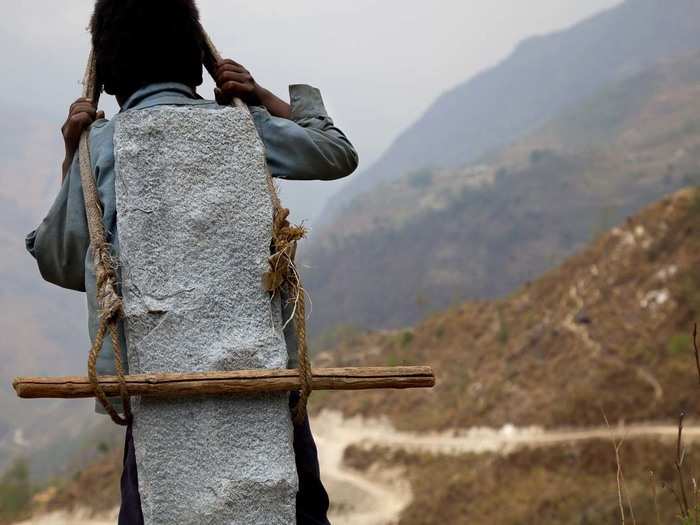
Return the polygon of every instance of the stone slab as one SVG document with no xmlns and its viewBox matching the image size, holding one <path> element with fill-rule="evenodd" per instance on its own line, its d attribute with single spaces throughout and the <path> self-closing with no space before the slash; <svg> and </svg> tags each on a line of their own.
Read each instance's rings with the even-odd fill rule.
<svg viewBox="0 0 700 525">
<path fill-rule="evenodd" d="M 131 373 L 200 371 L 287 367 L 287 352 L 284 340 L 280 304 L 261 288 L 261 277 L 267 267 L 271 236 L 272 205 L 266 182 L 264 150 L 249 113 L 242 108 L 162 107 L 130 111 L 118 115 L 115 134 L 117 209 L 121 275 L 129 365 Z M 220 398 L 160 399 L 134 399 L 134 437 L 145 524 L 295 524 L 296 473 L 292 443 L 292 428 L 287 395 L 271 394 Z"/>
</svg>

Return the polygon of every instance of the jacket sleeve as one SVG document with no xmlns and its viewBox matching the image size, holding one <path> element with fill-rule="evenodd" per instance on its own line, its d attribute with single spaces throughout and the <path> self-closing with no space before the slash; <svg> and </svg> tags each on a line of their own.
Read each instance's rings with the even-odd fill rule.
<svg viewBox="0 0 700 525">
<path fill-rule="evenodd" d="M 83 199 L 83 194 L 80 177 L 77 153 L 68 174 L 63 182 L 61 189 L 47 216 L 37 228 L 26 237 L 26 247 L 30 254 L 36 259 L 40 273 L 45 280 L 62 287 L 79 291 L 85 291 L 85 258 L 89 243 L 89 237 Z"/>
<path fill-rule="evenodd" d="M 326 112 L 320 92 L 315 88 L 304 85 L 294 85 L 289 87 L 292 112 L 291 120 L 272 116 L 264 107 L 251 107 L 256 126 L 266 149 L 267 162 L 273 177 L 300 180 L 333 180 L 348 176 L 358 167 L 358 156 L 353 146 L 343 132 L 334 125 L 333 121 Z"/>
</svg>

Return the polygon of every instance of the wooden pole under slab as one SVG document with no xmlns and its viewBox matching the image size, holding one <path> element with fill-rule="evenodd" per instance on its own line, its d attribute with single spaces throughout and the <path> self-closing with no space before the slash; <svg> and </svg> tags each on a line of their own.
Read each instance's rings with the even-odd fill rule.
<svg viewBox="0 0 700 525">
<path fill-rule="evenodd" d="M 165 373 L 130 375 L 125 377 L 127 388 L 130 395 L 161 397 L 184 397 L 204 395 L 218 395 L 242 393 L 294 391 L 300 388 L 299 372 L 294 369 L 261 369 L 257 370 L 225 371 L 188 373 Z M 432 367 L 418 366 L 398 367 L 328 368 L 313 369 L 313 390 L 348 390 L 430 388 L 436 383 Z M 94 390 L 87 377 L 68 376 L 64 377 L 16 377 L 12 384 L 18 396 L 22 398 L 85 398 L 94 397 Z M 119 379 L 115 376 L 100 376 L 100 384 L 108 396 L 119 396 Z"/>
</svg>

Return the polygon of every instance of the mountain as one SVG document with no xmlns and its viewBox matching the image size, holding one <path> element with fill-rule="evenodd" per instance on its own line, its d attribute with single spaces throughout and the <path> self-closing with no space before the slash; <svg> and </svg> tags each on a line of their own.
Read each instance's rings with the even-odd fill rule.
<svg viewBox="0 0 700 525">
<path fill-rule="evenodd" d="M 433 391 L 317 393 L 314 409 L 341 409 L 345 416 L 388 417 L 393 425 L 423 438 L 423 448 L 405 449 L 395 446 L 359 443 L 344 451 L 345 462 L 366 476 L 394 472 L 409 483 L 413 499 L 397 521 L 403 525 L 430 525 L 434 523 L 592 525 L 621 523 L 615 472 L 623 472 L 621 484 L 627 518 L 632 507 L 638 523 L 682 523 L 674 493 L 680 493 L 676 460 L 675 425 L 682 410 L 697 425 L 698 379 L 691 336 L 693 325 L 700 317 L 700 189 L 685 189 L 661 200 L 607 233 L 561 265 L 503 300 L 468 302 L 427 318 L 414 328 L 393 331 L 347 334 L 315 359 L 317 366 L 352 366 L 432 364 L 438 381 Z M 433 452 L 426 444 L 443 436 L 462 436 L 486 443 L 490 435 L 483 427 L 494 429 L 497 436 L 555 436 L 558 432 L 587 434 L 586 430 L 599 429 L 590 437 L 488 452 Z M 690 472 L 698 467 L 698 443 L 685 438 L 683 471 L 690 495 Z M 620 423 L 645 429 L 666 424 L 668 438 L 630 434 Z"/>
<path fill-rule="evenodd" d="M 491 298 L 505 295 L 564 260 L 594 237 L 660 197 L 687 185 L 700 183 L 700 54 L 665 61 L 605 87 L 502 150 L 483 156 L 483 164 L 454 168 L 415 170 L 352 200 L 337 221 L 314 238 L 304 253 L 305 283 L 315 304 L 324 305 L 311 313 L 311 330 L 317 335 L 341 325 L 374 328 L 392 328 L 413 323 L 429 313 L 469 298 Z"/>
<path fill-rule="evenodd" d="M 542 436 L 546 429 L 572 431 L 603 427 L 603 413 L 613 425 L 619 422 L 670 423 L 671 438 L 626 436 L 620 453 L 628 495 L 642 524 L 657 511 L 670 523 L 678 512 L 672 493 L 664 488 L 676 485 L 674 421 L 680 410 L 697 407 L 697 379 L 690 335 L 693 321 L 700 318 L 700 189 L 686 189 L 667 197 L 623 224 L 599 236 L 590 246 L 505 300 L 465 303 L 432 316 L 409 330 L 346 334 L 316 358 L 316 366 L 392 366 L 402 364 L 432 364 L 438 383 L 432 391 L 389 391 L 315 392 L 311 399 L 316 423 L 324 422 L 324 409 L 340 410 L 347 416 L 372 417 L 358 426 L 372 428 L 367 441 L 360 438 L 343 452 L 344 465 L 361 472 L 365 479 L 399 479 L 410 497 L 397 522 L 406 525 L 431 525 L 437 523 L 511 524 L 544 523 L 556 525 L 620 523 L 615 479 L 616 465 L 614 446 L 604 431 L 596 437 L 493 452 L 488 449 L 466 453 L 401 448 L 401 440 L 393 446 L 375 444 L 386 428 L 383 417 L 403 431 L 402 438 L 417 437 L 425 445 L 435 439 L 474 435 L 471 441 L 512 434 Z M 118 505 L 119 450 L 113 450 L 62 482 L 55 483 L 34 498 L 35 512 L 85 508 L 98 513 Z M 697 442 L 687 444 L 687 465 L 698 456 Z M 361 509 L 368 504 L 362 491 L 353 495 Z M 652 493 L 649 472 L 654 472 L 659 497 Z"/>
<path fill-rule="evenodd" d="M 348 395 L 321 396 L 320 407 L 341 408 L 346 415 L 388 416 L 397 427 L 408 430 L 428 431 L 485 426 L 499 428 L 503 425 L 557 427 L 600 426 L 602 409 L 611 421 L 674 421 L 681 409 L 697 407 L 697 384 L 690 333 L 700 316 L 700 189 L 685 189 L 665 198 L 596 239 L 590 246 L 505 299 L 490 301 L 471 301 L 431 316 L 412 329 L 347 334 L 316 358 L 316 366 L 391 366 L 401 364 L 431 364 L 435 369 L 438 385 L 431 391 L 359 392 Z"/>
<path fill-rule="evenodd" d="M 504 146 L 553 117 L 565 108 L 581 102 L 606 85 L 645 69 L 660 60 L 700 49 L 700 4 L 695 0 L 627 0 L 618 6 L 590 18 L 566 30 L 525 40 L 502 62 L 440 96 L 417 122 L 401 133 L 381 158 L 347 185 L 327 205 L 323 222 L 330 224 L 334 218 L 339 218 L 351 198 L 416 169 L 460 167 Z"/>
<path fill-rule="evenodd" d="M 100 426 L 100 418 L 91 417 L 91 403 L 87 401 L 30 401 L 17 399 L 11 385 L 12 378 L 17 375 L 63 375 L 78 374 L 85 370 L 89 340 L 87 334 L 85 299 L 82 294 L 59 289 L 42 281 L 35 263 L 25 249 L 24 236 L 37 225 L 58 190 L 61 143 L 58 127 L 48 127 L 45 116 L 34 114 L 31 109 L 0 107 L 0 133 L 3 137 L 0 152 L 4 161 L 0 168 L 0 239 L 3 249 L 0 259 L 0 331 L 3 335 L 0 347 L 0 472 L 16 457 L 32 457 L 30 468 L 33 476 L 41 477 L 70 468 L 71 457 L 83 448 L 90 435 Z"/>
</svg>

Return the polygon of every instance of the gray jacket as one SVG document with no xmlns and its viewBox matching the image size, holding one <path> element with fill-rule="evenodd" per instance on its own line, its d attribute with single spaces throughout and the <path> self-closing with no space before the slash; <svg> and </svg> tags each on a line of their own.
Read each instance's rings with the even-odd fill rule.
<svg viewBox="0 0 700 525">
<path fill-rule="evenodd" d="M 358 156 L 352 145 L 327 114 L 319 90 L 305 85 L 290 86 L 292 120 L 274 117 L 263 107 L 251 107 L 255 125 L 265 146 L 267 163 L 273 177 L 298 180 L 332 180 L 347 176 L 357 168 Z M 86 292 L 88 308 L 88 326 L 91 340 L 96 335 L 98 315 L 95 293 L 95 275 L 92 259 L 88 257 L 89 239 L 77 155 L 47 216 L 38 227 L 26 237 L 26 249 L 35 257 L 41 274 L 45 280 L 65 288 Z M 116 208 L 113 135 L 115 122 L 102 119 L 92 124 L 89 137 L 92 167 L 102 205 L 104 226 L 116 260 L 119 253 L 119 241 L 116 228 Z M 215 102 L 199 98 L 190 88 L 182 84 L 168 83 L 148 85 L 133 94 L 123 106 L 121 111 L 134 111 L 161 105 L 188 105 L 220 108 Z M 114 375 L 115 371 L 111 341 L 106 337 L 97 365 L 99 375 Z M 293 323 L 288 323 L 285 334 L 290 357 L 289 366 L 296 367 L 296 339 L 293 332 Z M 123 330 L 120 324 L 122 349 L 126 349 Z M 286 307 L 285 318 L 291 313 Z"/>
</svg>

